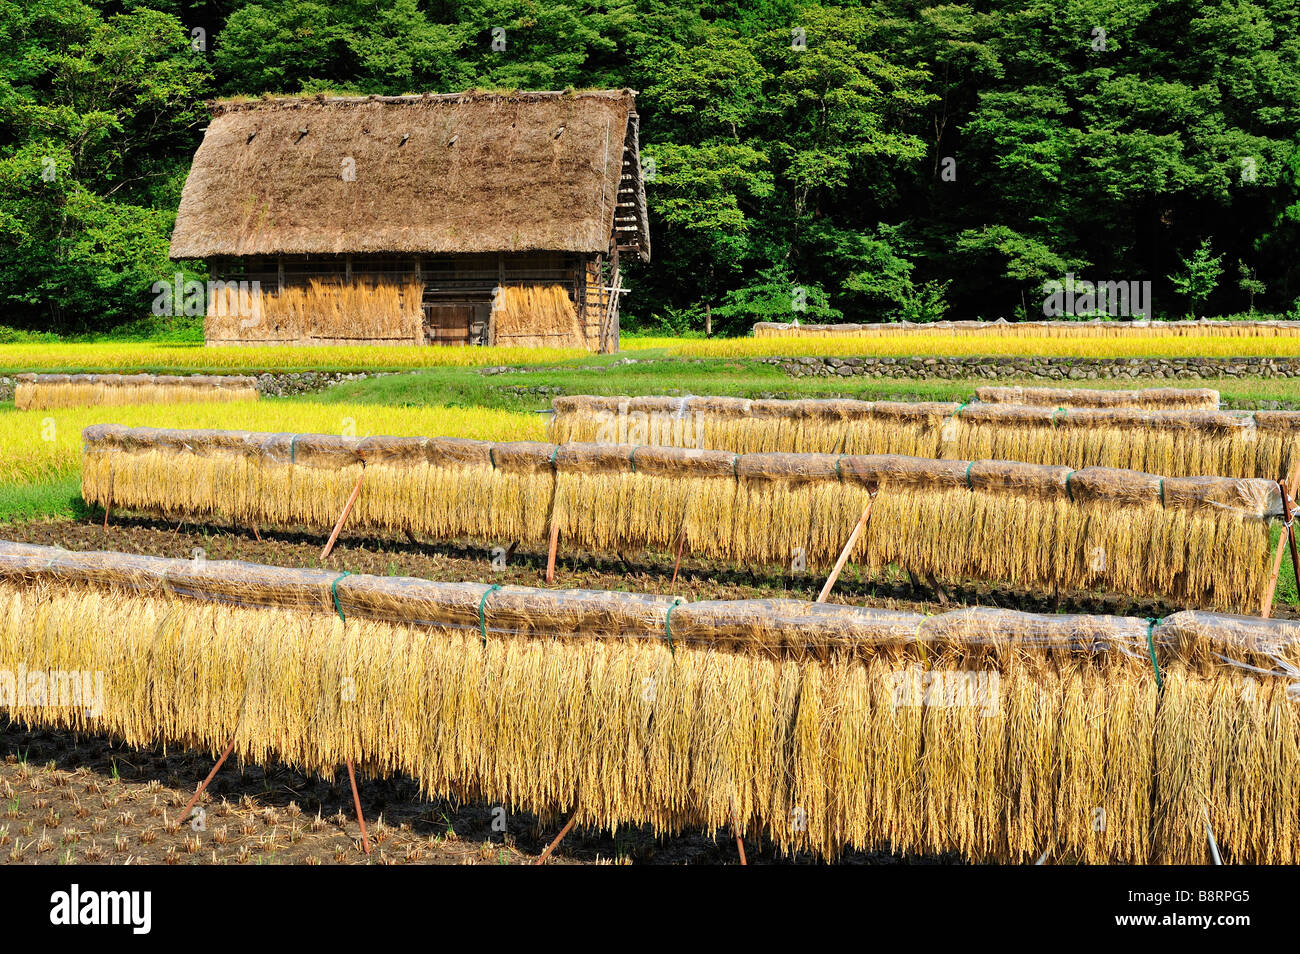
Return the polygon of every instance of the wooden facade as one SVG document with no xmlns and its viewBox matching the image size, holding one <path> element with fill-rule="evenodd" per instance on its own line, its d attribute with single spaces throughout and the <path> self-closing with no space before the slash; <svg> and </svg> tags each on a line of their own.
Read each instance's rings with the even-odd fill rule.
<svg viewBox="0 0 1300 954">
<path fill-rule="evenodd" d="M 634 92 L 625 90 L 577 93 L 453 94 L 442 96 L 327 98 L 219 103 L 186 185 L 172 242 L 172 258 L 203 258 L 215 282 L 257 282 L 264 299 L 292 316 L 259 322 L 209 319 L 209 344 L 308 344 L 549 345 L 617 352 L 623 259 L 629 254 L 648 261 L 650 248 Z M 384 309 L 328 307 L 329 319 L 312 320 L 323 311 L 295 304 L 307 299 L 320 303 L 330 288 L 344 290 L 323 300 L 330 307 L 346 298 L 343 291 L 383 290 Z M 538 289 L 552 321 L 520 318 L 517 289 Z M 213 211 L 237 209 L 234 221 Z M 348 174 L 339 175 L 338 155 Z"/>
</svg>

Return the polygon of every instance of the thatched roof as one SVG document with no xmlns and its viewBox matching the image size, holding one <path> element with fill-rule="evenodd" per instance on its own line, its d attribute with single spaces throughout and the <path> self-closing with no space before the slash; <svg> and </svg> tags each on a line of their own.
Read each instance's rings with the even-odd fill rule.
<svg viewBox="0 0 1300 954">
<path fill-rule="evenodd" d="M 608 252 L 626 144 L 636 140 L 635 92 L 622 91 L 474 93 L 393 97 L 316 97 L 214 102 L 213 116 L 184 187 L 170 250 L 173 258 L 318 253 L 458 253 L 534 250 Z M 643 202 L 637 210 L 639 231 L 645 232 Z"/>
</svg>

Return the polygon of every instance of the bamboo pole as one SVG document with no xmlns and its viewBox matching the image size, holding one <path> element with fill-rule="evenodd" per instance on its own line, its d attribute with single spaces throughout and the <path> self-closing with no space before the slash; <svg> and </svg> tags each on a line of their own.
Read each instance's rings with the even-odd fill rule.
<svg viewBox="0 0 1300 954">
<path fill-rule="evenodd" d="M 363 461 L 361 471 L 343 510 L 340 515 L 324 548 L 321 553 L 320 558 L 322 562 L 327 559 L 335 544 L 338 536 L 357 499 L 365 473 L 365 465 Z"/>
<path fill-rule="evenodd" d="M 816 601 L 825 602 L 849 557 L 851 551 L 867 524 L 874 504 L 876 492 L 872 492 L 867 505 L 849 537 Z"/>
</svg>

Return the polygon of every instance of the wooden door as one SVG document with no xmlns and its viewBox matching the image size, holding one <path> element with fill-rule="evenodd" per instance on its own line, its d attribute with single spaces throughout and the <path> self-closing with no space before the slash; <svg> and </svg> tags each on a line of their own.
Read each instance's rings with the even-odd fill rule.
<svg viewBox="0 0 1300 954">
<path fill-rule="evenodd" d="M 475 307 L 470 304 L 436 303 L 432 304 L 427 303 L 423 306 L 426 342 L 435 345 L 467 345 L 471 343 L 470 331 L 475 315 Z"/>
</svg>

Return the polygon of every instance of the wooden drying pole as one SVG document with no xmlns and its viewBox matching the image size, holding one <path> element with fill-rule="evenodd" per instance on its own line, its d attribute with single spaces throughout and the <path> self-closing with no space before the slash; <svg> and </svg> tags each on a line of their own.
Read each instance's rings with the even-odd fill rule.
<svg viewBox="0 0 1300 954">
<path fill-rule="evenodd" d="M 577 808 L 556 837 L 547 847 L 534 863 L 534 865 L 543 865 L 575 825 L 577 816 Z"/>
<path fill-rule="evenodd" d="M 729 802 L 731 822 L 737 846 L 739 857 L 739 862 L 741 866 L 747 866 L 747 861 L 743 839 L 741 833 L 735 808 L 734 797 Z"/>
<path fill-rule="evenodd" d="M 365 463 L 363 459 L 361 466 L 361 471 L 343 510 L 340 515 L 326 544 L 320 555 L 321 562 L 328 558 L 336 542 L 338 536 L 357 499 L 365 473 Z"/>
<path fill-rule="evenodd" d="M 233 750 L 237 739 L 232 735 L 232 739 L 205 779 L 199 784 L 180 816 L 179 823 L 183 824 L 190 815 L 202 794 L 213 780 Z M 371 848 L 356 782 L 353 761 L 350 759 L 346 761 L 355 811 L 361 832 L 364 852 L 370 854 Z"/>
<path fill-rule="evenodd" d="M 850 535 L 816 601 L 820 603 L 825 602 L 845 565 L 854 546 L 868 523 L 876 497 L 878 491 L 872 491 L 865 509 Z"/>
<path fill-rule="evenodd" d="M 549 585 L 554 583 L 555 565 L 557 556 L 559 533 L 559 525 L 557 517 L 552 513 L 549 537 L 548 555 L 545 573 L 545 582 Z"/>
<path fill-rule="evenodd" d="M 1293 566 L 1297 580 L 1297 586 L 1300 587 L 1300 562 L 1297 558 L 1297 547 L 1289 488 L 1294 491 L 1300 479 L 1300 460 L 1298 460 L 1285 481 L 1278 481 L 1284 512 L 1284 525 L 1280 534 L 1269 582 L 1264 594 L 1261 607 L 1261 618 L 1270 618 L 1284 552 L 1288 544 L 1292 554 Z"/>
<path fill-rule="evenodd" d="M 684 523 L 680 532 L 676 549 L 676 555 L 672 577 L 670 585 L 674 587 L 677 579 L 686 537 L 686 527 Z"/>
</svg>

